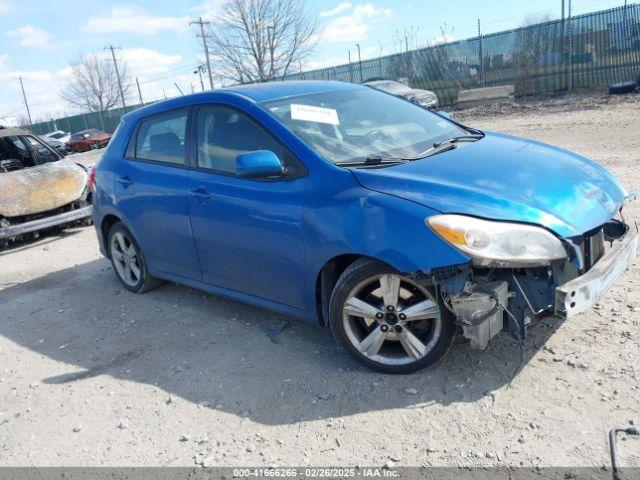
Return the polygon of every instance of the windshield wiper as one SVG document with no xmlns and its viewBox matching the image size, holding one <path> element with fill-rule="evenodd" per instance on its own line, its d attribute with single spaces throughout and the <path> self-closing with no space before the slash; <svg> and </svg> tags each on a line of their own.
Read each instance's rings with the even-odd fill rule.
<svg viewBox="0 0 640 480">
<path fill-rule="evenodd" d="M 434 143 L 432 147 L 413 157 L 394 157 L 372 156 L 367 157 L 364 161 L 346 162 L 338 162 L 337 165 L 342 166 L 366 166 L 387 165 L 403 163 L 419 160 L 425 158 L 457 148 L 455 143 L 466 141 L 476 141 L 484 138 L 484 134 L 480 133 L 454 137 L 438 142 Z"/>
<path fill-rule="evenodd" d="M 476 141 L 484 138 L 484 134 L 472 134 L 468 135 L 465 135 L 453 137 L 433 144 L 433 148 L 437 148 L 445 144 L 450 144 L 465 141 Z"/>
<path fill-rule="evenodd" d="M 455 149 L 456 145 L 453 143 L 439 143 L 433 145 L 435 146 L 427 150 L 414 157 L 410 158 L 406 158 L 405 161 L 414 161 L 423 159 L 441 153 L 451 150 Z"/>
<path fill-rule="evenodd" d="M 398 157 L 396 157 L 368 156 L 364 161 L 340 162 L 336 163 L 337 165 L 342 166 L 368 166 L 385 165 L 389 165 L 403 163 L 412 160 Z"/>
</svg>

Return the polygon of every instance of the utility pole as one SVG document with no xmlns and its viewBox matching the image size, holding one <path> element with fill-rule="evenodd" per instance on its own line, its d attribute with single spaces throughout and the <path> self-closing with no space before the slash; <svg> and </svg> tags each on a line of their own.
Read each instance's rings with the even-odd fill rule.
<svg viewBox="0 0 640 480">
<path fill-rule="evenodd" d="M 359 71 L 360 79 L 360 83 L 363 83 L 363 76 L 362 65 L 361 54 L 360 43 L 356 44 L 356 45 L 358 52 Z"/>
<path fill-rule="evenodd" d="M 573 62 L 572 53 L 573 49 L 572 26 L 572 0 L 568 0 L 568 35 L 569 33 L 568 46 L 568 90 L 571 91 L 573 86 Z"/>
<path fill-rule="evenodd" d="M 209 24 L 211 22 L 203 21 L 201 16 L 197 21 L 190 22 L 190 25 L 197 24 L 200 28 L 200 35 L 202 39 L 203 43 L 204 50 L 209 80 L 211 90 L 215 89 L 213 85 L 213 80 L 210 62 L 209 53 L 204 30 L 204 26 Z"/>
<path fill-rule="evenodd" d="M 479 50 L 479 62 L 480 86 L 483 87 L 485 86 L 484 63 L 483 52 L 483 40 L 481 30 L 481 22 L 478 18 L 478 28 Z"/>
<path fill-rule="evenodd" d="M 137 91 L 138 89 L 140 103 L 143 105 L 144 105 L 144 103 L 141 92 L 140 84 L 138 78 L 139 77 L 136 77 Z"/>
<path fill-rule="evenodd" d="M 27 111 L 29 122 L 29 124 L 30 128 L 33 124 L 31 115 L 24 88 L 22 76 L 19 76 L 18 78 L 20 82 L 22 92 L 25 106 Z"/>
<path fill-rule="evenodd" d="M 567 50 L 567 32 L 566 17 L 565 0 L 561 0 L 561 11 L 562 33 L 562 43 L 561 47 L 562 55 L 561 60 L 564 67 L 565 85 L 568 89 L 568 73 Z"/>
<path fill-rule="evenodd" d="M 194 74 L 198 73 L 199 75 L 200 82 L 202 91 L 204 92 L 205 90 L 204 84 L 202 76 L 202 73 L 205 69 L 206 67 L 203 63 L 196 68 L 198 69 L 193 72 Z"/>
<path fill-rule="evenodd" d="M 177 83 L 178 82 L 174 82 L 174 84 L 182 96 L 184 96 L 184 93 L 183 92 Z"/>
<path fill-rule="evenodd" d="M 350 83 L 353 83 L 353 72 L 352 68 L 351 55 L 350 50 L 348 51 L 349 69 Z"/>
<path fill-rule="evenodd" d="M 126 108 L 126 105 L 122 85 L 122 83 L 115 54 L 115 50 L 119 50 L 122 48 L 111 46 L 103 48 L 106 50 L 110 50 L 112 57 L 116 73 L 120 94 L 123 108 Z"/>
<path fill-rule="evenodd" d="M 66 111 L 63 111 L 63 115 L 65 120 L 66 120 L 67 129 L 66 131 L 70 133 L 71 131 L 70 121 L 68 115 L 67 117 Z"/>
</svg>

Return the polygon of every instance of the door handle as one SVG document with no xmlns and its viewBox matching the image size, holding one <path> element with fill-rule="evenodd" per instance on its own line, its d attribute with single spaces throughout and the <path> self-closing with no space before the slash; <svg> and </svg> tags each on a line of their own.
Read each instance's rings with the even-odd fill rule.
<svg viewBox="0 0 640 480">
<path fill-rule="evenodd" d="M 204 186 L 201 186 L 191 191 L 191 194 L 195 197 L 202 201 L 207 201 L 211 198 L 211 194 L 206 190 Z"/>
<path fill-rule="evenodd" d="M 120 177 L 118 177 L 117 181 L 125 187 L 125 188 L 130 186 L 134 183 L 131 177 L 128 174 Z"/>
</svg>

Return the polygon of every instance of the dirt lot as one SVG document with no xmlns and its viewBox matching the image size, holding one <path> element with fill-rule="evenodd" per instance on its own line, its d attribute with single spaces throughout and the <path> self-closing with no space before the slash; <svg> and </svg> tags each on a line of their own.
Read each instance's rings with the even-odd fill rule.
<svg viewBox="0 0 640 480">
<path fill-rule="evenodd" d="M 251 465 L 434 465 L 507 465 L 600 466 L 608 463 L 607 430 L 640 421 L 640 294 L 640 273 L 637 264 L 622 278 L 596 310 L 565 322 L 549 320 L 530 329 L 522 371 L 514 378 L 519 348 L 503 333 L 482 353 L 457 344 L 437 369 L 402 377 L 383 376 L 360 367 L 336 347 L 328 332 L 266 311 L 171 284 L 137 297 L 119 286 L 108 262 L 99 255 L 92 228 L 80 228 L 20 245 L 0 254 L 0 466 L 88 465 L 228 466 Z M 579 101 L 570 106 L 555 101 L 543 106 L 497 108 L 457 114 L 471 125 L 538 139 L 586 154 L 612 170 L 630 190 L 640 191 L 640 143 L 639 126 L 640 96 Z M 640 440 L 620 442 L 621 464 L 640 466 Z M 638 218 L 640 201 L 631 209 Z"/>
</svg>

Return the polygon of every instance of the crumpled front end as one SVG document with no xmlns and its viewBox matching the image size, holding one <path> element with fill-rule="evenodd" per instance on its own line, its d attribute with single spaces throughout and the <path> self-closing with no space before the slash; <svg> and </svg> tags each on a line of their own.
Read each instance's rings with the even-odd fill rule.
<svg viewBox="0 0 640 480">
<path fill-rule="evenodd" d="M 409 274 L 418 281 L 435 288 L 440 294 L 442 303 L 455 317 L 465 337 L 469 339 L 472 348 L 485 349 L 490 339 L 505 329 L 515 338 L 521 341 L 525 339 L 527 326 L 539 319 L 552 316 L 563 318 L 574 316 L 590 308 L 601 299 L 615 282 L 636 259 L 640 239 L 637 223 L 624 219 L 621 211 L 618 217 L 581 235 L 561 240 L 566 252 L 566 257 L 552 260 L 540 265 L 489 265 L 481 259 L 473 259 L 467 264 L 436 270 Z"/>
<path fill-rule="evenodd" d="M 61 160 L 57 162 L 51 162 L 36 166 L 13 171 L 0 173 L 0 216 L 8 218 L 32 215 L 57 209 L 80 198 L 85 190 L 88 179 L 88 174 L 83 168 L 68 160 Z"/>
<path fill-rule="evenodd" d="M 0 173 L 0 240 L 11 239 L 32 232 L 87 219 L 91 216 L 92 193 L 88 187 L 88 174 L 83 168 L 67 160 L 61 160 L 18 170 Z"/>
</svg>

